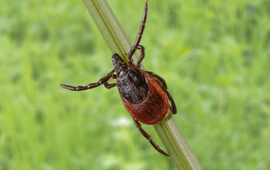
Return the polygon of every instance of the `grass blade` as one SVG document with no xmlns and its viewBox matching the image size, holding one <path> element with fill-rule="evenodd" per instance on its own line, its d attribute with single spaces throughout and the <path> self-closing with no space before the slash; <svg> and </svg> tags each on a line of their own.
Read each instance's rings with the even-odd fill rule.
<svg viewBox="0 0 270 170">
<path fill-rule="evenodd" d="M 97 26 L 104 39 L 112 53 L 117 53 L 127 61 L 127 56 L 123 54 L 129 52 L 131 46 L 130 42 L 127 37 L 117 19 L 106 0 L 83 0 L 84 3 Z M 154 125 L 154 128 L 160 137 L 177 169 L 186 170 L 198 170 L 202 168 L 187 142 L 184 137 L 178 126 L 173 118 L 170 112 L 167 117 L 159 123 Z M 138 57 L 135 53 L 134 56 L 134 60 L 136 63 Z"/>
</svg>

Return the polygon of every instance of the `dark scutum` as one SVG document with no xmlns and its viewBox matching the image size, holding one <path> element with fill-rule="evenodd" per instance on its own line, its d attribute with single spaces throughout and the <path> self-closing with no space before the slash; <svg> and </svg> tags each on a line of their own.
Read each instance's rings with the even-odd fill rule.
<svg viewBox="0 0 270 170">
<path fill-rule="evenodd" d="M 128 67 L 128 71 L 126 76 L 122 78 L 118 78 L 118 86 L 120 94 L 131 103 L 136 104 L 141 103 L 146 98 L 148 91 L 148 85 L 145 78 L 140 71 L 140 70 L 133 67 Z"/>
</svg>

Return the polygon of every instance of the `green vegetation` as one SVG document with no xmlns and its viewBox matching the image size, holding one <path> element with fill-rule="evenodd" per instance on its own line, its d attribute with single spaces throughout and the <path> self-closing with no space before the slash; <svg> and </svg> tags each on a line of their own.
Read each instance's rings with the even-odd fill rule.
<svg viewBox="0 0 270 170">
<path fill-rule="evenodd" d="M 111 54 L 82 1 L 21 1 L 0 2 L 0 162 L 0 170 L 37 170 L 95 169 L 126 170 L 150 170 L 175 169 L 171 161 L 154 150 L 136 128 L 120 100 L 117 89 L 108 90 L 103 87 L 83 92 L 72 92 L 60 88 L 59 84 L 84 85 L 98 80 L 112 70 Z M 270 166 L 269 148 L 270 130 L 270 78 L 270 47 L 270 1 L 257 1 L 246 0 L 236 1 L 205 1 L 149 0 L 149 15 L 142 43 L 146 48 L 146 57 L 143 63 L 146 69 L 155 72 L 165 78 L 177 104 L 179 113 L 174 117 L 196 156 L 204 169 L 228 169 L 263 170 Z M 145 2 L 116 0 L 109 2 L 129 38 L 133 42 L 138 31 Z M 150 133 L 157 143 L 162 145 L 152 126 L 143 126 Z"/>
<path fill-rule="evenodd" d="M 84 3 L 93 19 L 101 34 L 112 54 L 117 53 L 124 59 L 128 62 L 127 51 L 131 50 L 132 46 L 122 28 L 118 20 L 109 5 L 107 0 L 83 0 Z M 202 168 L 197 159 L 183 135 L 172 115 L 170 111 L 165 118 L 159 122 L 153 125 L 154 128 L 162 142 L 167 151 L 165 151 L 169 154 L 170 158 L 174 164 L 176 169 L 187 170 L 201 170 Z M 133 61 L 135 64 L 139 57 L 135 55 L 133 57 Z M 145 70 L 142 64 L 141 68 Z M 144 10 L 144 15 L 146 15 Z"/>
</svg>

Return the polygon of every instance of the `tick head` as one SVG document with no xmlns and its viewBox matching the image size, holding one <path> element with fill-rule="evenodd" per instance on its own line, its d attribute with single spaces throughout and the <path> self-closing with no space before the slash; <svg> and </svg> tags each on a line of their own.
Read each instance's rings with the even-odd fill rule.
<svg viewBox="0 0 270 170">
<path fill-rule="evenodd" d="M 128 70 L 127 63 L 116 53 L 114 54 L 113 54 L 112 58 L 112 62 L 114 67 L 117 74 L 118 75 L 122 74 L 121 75 Z"/>
</svg>

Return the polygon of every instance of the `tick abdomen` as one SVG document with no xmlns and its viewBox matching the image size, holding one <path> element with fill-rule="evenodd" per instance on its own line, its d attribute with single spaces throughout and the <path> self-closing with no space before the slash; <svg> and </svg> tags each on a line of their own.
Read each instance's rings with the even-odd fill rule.
<svg viewBox="0 0 270 170">
<path fill-rule="evenodd" d="M 118 78 L 117 80 L 117 84 L 120 94 L 127 100 L 131 103 L 136 104 L 141 103 L 146 98 L 148 91 L 148 85 L 146 80 L 143 74 L 140 70 L 133 67 L 129 67 L 126 75 L 122 78 Z"/>
<path fill-rule="evenodd" d="M 167 96 L 160 85 L 159 84 L 151 75 L 146 72 L 143 72 L 143 70 L 141 70 L 141 74 L 143 74 L 147 84 L 148 90 L 148 91 L 144 100 L 143 100 L 139 103 L 133 103 L 129 102 L 121 93 L 121 98 L 126 108 L 132 116 L 136 120 L 145 124 L 146 124 L 150 125 L 155 124 L 162 120 L 167 114 L 169 110 L 170 106 L 169 105 Z"/>
</svg>

